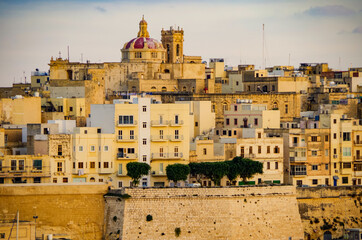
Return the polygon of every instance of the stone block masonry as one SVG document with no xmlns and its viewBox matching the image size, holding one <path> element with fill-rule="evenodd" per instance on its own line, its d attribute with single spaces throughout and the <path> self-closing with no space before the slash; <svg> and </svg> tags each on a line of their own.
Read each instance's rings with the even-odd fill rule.
<svg viewBox="0 0 362 240">
<path fill-rule="evenodd" d="M 111 192 L 113 196 L 106 196 L 105 222 L 107 230 L 106 239 L 193 239 L 197 240 L 204 239 L 289 239 L 303 239 L 304 235 L 296 198 L 295 186 L 265 186 L 262 187 L 201 188 L 171 188 L 149 189 L 128 188 L 118 192 Z M 124 198 L 125 194 L 131 195 L 128 199 Z"/>
</svg>

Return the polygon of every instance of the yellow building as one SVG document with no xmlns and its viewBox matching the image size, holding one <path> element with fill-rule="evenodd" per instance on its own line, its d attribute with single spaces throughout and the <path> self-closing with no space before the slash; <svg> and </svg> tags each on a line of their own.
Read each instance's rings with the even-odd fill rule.
<svg viewBox="0 0 362 240">
<path fill-rule="evenodd" d="M 1 123 L 7 123 L 19 125 L 25 125 L 29 123 L 41 123 L 41 99 L 38 97 L 27 97 L 17 96 L 11 99 L 9 98 L 4 98 L 0 99 L 0 119 Z"/>
<path fill-rule="evenodd" d="M 0 158 L 0 183 L 6 184 L 25 183 L 49 183 L 51 178 L 51 170 L 49 156 L 45 155 L 33 156 L 35 155 L 7 155 Z"/>
<path fill-rule="evenodd" d="M 16 214 L 13 214 L 12 219 L 1 219 L 0 226 L 0 239 L 7 239 L 28 240 L 35 240 L 35 226 L 34 222 L 25 221 L 20 219 L 19 218 L 18 233 L 17 230 L 16 222 L 14 226 L 14 220 L 16 221 Z"/>
<path fill-rule="evenodd" d="M 189 106 L 186 104 L 162 104 L 159 102 L 155 102 L 150 98 L 144 98 L 133 96 L 129 99 L 123 100 L 115 100 L 113 104 L 96 105 L 92 105 L 92 111 L 90 120 L 91 126 L 101 128 L 103 133 L 110 133 L 115 135 L 114 140 L 115 141 L 114 148 L 116 154 L 114 158 L 114 167 L 116 171 L 116 177 L 112 183 L 113 187 L 122 187 L 129 186 L 131 180 L 127 175 L 126 167 L 127 163 L 136 161 L 148 163 L 151 167 L 151 171 L 149 176 L 144 176 L 141 180 L 141 186 L 164 186 L 168 185 L 166 178 L 166 168 L 168 164 L 179 163 L 187 164 L 189 157 L 189 140 L 191 116 L 189 112 Z"/>
<path fill-rule="evenodd" d="M 36 71 L 31 72 L 31 86 L 32 90 L 42 90 L 47 83 L 49 83 L 49 75 L 48 73 L 43 71 L 39 71 L 37 68 Z"/>
<path fill-rule="evenodd" d="M 114 160 L 115 150 L 114 145 L 115 139 L 114 134 L 104 134 L 100 128 L 88 127 L 82 127 L 80 128 L 75 128 L 74 132 L 72 135 L 72 148 L 73 152 L 72 157 L 72 182 L 112 182 L 112 178 L 116 168 Z"/>
</svg>

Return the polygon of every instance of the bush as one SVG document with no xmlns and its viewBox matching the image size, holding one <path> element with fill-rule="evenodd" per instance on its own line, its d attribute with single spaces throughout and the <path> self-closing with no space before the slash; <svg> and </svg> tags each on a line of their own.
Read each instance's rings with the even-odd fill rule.
<svg viewBox="0 0 362 240">
<path fill-rule="evenodd" d="M 146 217 L 146 221 L 152 221 L 153 219 L 152 215 L 147 215 Z"/>
<path fill-rule="evenodd" d="M 179 228 L 175 228 L 175 236 L 178 237 L 179 237 L 181 233 L 181 229 Z"/>
<path fill-rule="evenodd" d="M 190 172 L 190 168 L 188 165 L 182 164 L 171 164 L 173 165 L 169 165 L 166 167 L 166 171 L 167 179 L 175 182 L 176 185 L 177 183 L 177 181 L 184 181 L 187 179 L 188 175 Z"/>
</svg>

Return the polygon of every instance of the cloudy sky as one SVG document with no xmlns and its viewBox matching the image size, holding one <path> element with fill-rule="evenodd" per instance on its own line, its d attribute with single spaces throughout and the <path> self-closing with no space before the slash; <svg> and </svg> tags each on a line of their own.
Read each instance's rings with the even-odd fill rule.
<svg viewBox="0 0 362 240">
<path fill-rule="evenodd" d="M 47 71 L 51 56 L 58 57 L 60 51 L 63 58 L 67 58 L 67 46 L 70 46 L 70 60 L 74 61 L 87 60 L 94 62 L 120 62 L 120 50 L 123 44 L 137 35 L 139 22 L 144 14 L 151 37 L 160 40 L 160 30 L 172 26 L 181 26 L 184 30 L 184 55 L 202 56 L 203 60 L 216 57 L 224 58 L 227 65 L 255 64 L 258 69 L 262 66 L 262 25 L 265 24 L 265 57 L 267 66 L 289 64 L 297 66 L 302 62 L 328 62 L 331 68 L 345 70 L 350 66 L 362 67 L 362 0 L 312 0 L 258 0 L 254 1 L 238 0 L 186 0 L 180 1 L 152 0 L 102 0 L 0 0 L 0 86 L 10 86 L 14 82 L 24 81 L 24 75 L 30 82 L 30 72 L 36 68 Z"/>
</svg>

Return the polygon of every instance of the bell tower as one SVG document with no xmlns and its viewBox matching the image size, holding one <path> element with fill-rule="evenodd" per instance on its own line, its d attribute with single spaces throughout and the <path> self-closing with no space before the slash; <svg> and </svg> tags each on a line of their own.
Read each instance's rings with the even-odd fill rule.
<svg viewBox="0 0 362 240">
<path fill-rule="evenodd" d="M 161 34 L 161 39 L 163 46 L 166 51 L 166 63 L 183 63 L 183 44 L 184 38 L 183 40 L 184 33 L 183 29 L 178 27 L 177 31 L 172 27 L 170 27 L 170 30 L 166 30 L 162 29 Z"/>
</svg>

